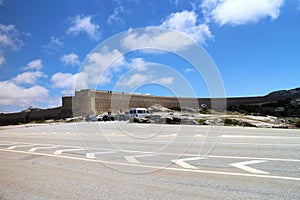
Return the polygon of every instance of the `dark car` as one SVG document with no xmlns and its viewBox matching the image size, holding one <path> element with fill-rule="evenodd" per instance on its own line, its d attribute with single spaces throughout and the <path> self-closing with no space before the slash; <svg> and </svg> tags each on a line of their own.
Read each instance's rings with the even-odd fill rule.
<svg viewBox="0 0 300 200">
<path fill-rule="evenodd" d="M 102 117 L 102 121 L 114 121 L 114 117 L 111 115 L 105 115 Z"/>
</svg>

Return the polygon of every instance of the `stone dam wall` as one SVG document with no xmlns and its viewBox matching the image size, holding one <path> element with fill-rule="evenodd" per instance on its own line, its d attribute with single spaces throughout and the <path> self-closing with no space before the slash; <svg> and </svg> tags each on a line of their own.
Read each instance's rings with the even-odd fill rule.
<svg viewBox="0 0 300 200">
<path fill-rule="evenodd" d="M 125 112 L 131 107 L 143 107 L 147 108 L 155 104 L 160 104 L 170 109 L 183 107 L 194 108 L 199 108 L 202 104 L 206 105 L 208 109 L 224 110 L 230 106 L 243 104 L 254 105 L 258 105 L 271 102 L 275 102 L 279 100 L 294 99 L 300 99 L 300 93 L 289 95 L 269 95 L 258 97 L 227 98 L 225 99 L 217 98 L 213 99 L 207 98 L 184 98 L 168 97 L 144 95 L 120 93 L 116 92 L 95 90 L 79 90 L 81 91 L 76 91 L 74 96 L 62 97 L 62 106 L 54 108 L 35 110 L 27 112 L 22 112 L 5 114 L 1 113 L 0 116 L 0 126 L 7 125 L 11 125 L 51 119 L 62 119 L 75 116 L 81 116 L 111 112 Z"/>
<path fill-rule="evenodd" d="M 154 96 L 146 95 L 130 94 L 107 91 L 91 90 L 82 90 L 80 91 L 76 91 L 72 102 L 73 108 L 73 112 L 74 116 L 77 116 L 93 114 L 101 114 L 105 112 L 123 112 L 127 110 L 132 107 L 143 107 L 147 108 L 155 104 L 160 104 L 165 107 L 170 108 L 188 107 L 189 108 L 199 108 L 203 104 L 207 105 L 207 109 L 224 110 L 228 107 L 233 105 L 248 104 L 252 104 L 259 105 L 264 103 L 275 102 L 279 100 L 292 99 L 300 98 L 300 92 L 299 94 L 275 96 L 276 95 L 269 95 L 258 97 L 249 97 L 227 98 L 182 98 L 170 97 Z"/>
</svg>

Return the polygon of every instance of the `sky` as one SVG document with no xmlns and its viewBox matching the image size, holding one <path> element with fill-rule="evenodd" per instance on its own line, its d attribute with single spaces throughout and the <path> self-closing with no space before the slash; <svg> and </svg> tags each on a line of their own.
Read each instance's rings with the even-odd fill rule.
<svg viewBox="0 0 300 200">
<path fill-rule="evenodd" d="M 22 111 L 30 106 L 44 108 L 54 107 L 61 105 L 61 97 L 74 94 L 74 90 L 87 89 L 95 89 L 119 91 L 156 95 L 189 96 L 188 90 L 198 97 L 210 97 L 212 92 L 213 77 L 217 79 L 214 87 L 224 88 L 226 96 L 231 97 L 264 95 L 276 90 L 296 88 L 300 86 L 300 0 L 205 0 L 199 1 L 173 0 L 89 0 L 0 0 L 0 112 Z M 205 77 L 205 71 L 212 66 L 203 64 L 200 69 L 181 55 L 192 42 L 194 46 L 199 46 L 207 55 L 205 59 L 211 59 L 216 68 L 212 77 Z M 201 53 L 199 48 L 188 54 L 197 58 Z M 151 33 L 146 27 L 168 30 L 171 32 L 158 31 Z M 112 39 L 118 40 L 118 45 L 114 46 Z M 174 33 L 181 33 L 183 39 Z M 139 28 L 146 32 L 138 32 Z M 124 33 L 121 38 L 120 33 Z"/>
</svg>

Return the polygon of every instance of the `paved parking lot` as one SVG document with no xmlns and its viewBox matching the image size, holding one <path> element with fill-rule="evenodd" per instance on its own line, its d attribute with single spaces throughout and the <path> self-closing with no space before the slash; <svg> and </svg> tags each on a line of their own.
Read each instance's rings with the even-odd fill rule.
<svg viewBox="0 0 300 200">
<path fill-rule="evenodd" d="M 268 199 L 295 199 L 300 198 L 300 134 L 299 130 L 266 129 L 231 127 L 183 126 L 174 125 L 132 124 L 122 122 L 99 122 L 91 123 L 84 122 L 80 123 L 56 124 L 29 126 L 6 129 L 0 131 L 1 179 L 0 196 L 4 199 L 21 199 L 25 197 L 32 199 L 64 199 L 68 198 L 83 199 L 162 199 L 249 199 L 253 198 Z"/>
</svg>

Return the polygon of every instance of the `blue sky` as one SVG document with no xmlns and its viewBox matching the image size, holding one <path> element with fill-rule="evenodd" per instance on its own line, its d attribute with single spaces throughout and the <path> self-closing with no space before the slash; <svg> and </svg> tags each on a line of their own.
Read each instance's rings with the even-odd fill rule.
<svg viewBox="0 0 300 200">
<path fill-rule="evenodd" d="M 227 96 L 248 96 L 263 95 L 275 90 L 296 88 L 300 86 L 300 1 L 296 0 L 205 0 L 201 1 L 171 0 L 155 0 L 151 1 L 141 0 L 115 0 L 111 1 L 101 0 L 90 1 L 80 0 L 47 0 L 43 1 L 35 0 L 0 0 L 0 112 L 19 111 L 29 106 L 40 107 L 52 107 L 61 105 L 61 95 L 71 95 L 74 91 L 74 84 L 81 85 L 78 89 L 89 87 L 89 84 L 79 84 L 78 77 L 81 71 L 85 69 L 88 54 L 97 46 L 115 34 L 149 26 L 164 28 L 180 32 L 200 44 L 210 56 L 216 65 L 222 78 Z M 119 56 L 120 60 L 114 63 L 111 70 L 106 72 L 105 77 L 101 77 L 92 89 L 115 90 L 116 86 L 128 87 L 136 85 L 133 92 L 160 95 L 171 95 L 172 91 L 167 87 L 177 81 L 173 75 L 167 76 L 167 71 L 161 70 L 164 76 L 156 77 L 152 85 L 146 84 L 153 78 L 153 73 L 149 71 L 143 71 L 142 67 L 154 68 L 159 72 L 161 68 L 169 67 L 184 77 L 189 83 L 198 97 L 208 97 L 209 93 L 204 81 L 191 64 L 171 53 L 158 53 L 143 51 L 135 51 L 122 56 L 117 48 L 98 52 L 97 62 L 100 69 L 104 61 L 108 62 L 112 55 Z M 89 71 L 89 81 L 99 78 L 99 74 Z M 124 73 L 128 76 L 124 82 Z M 136 71 L 130 72 L 134 66 Z M 165 45 L 172 45 L 171 41 Z M 151 63 L 158 63 L 154 67 Z"/>
</svg>

